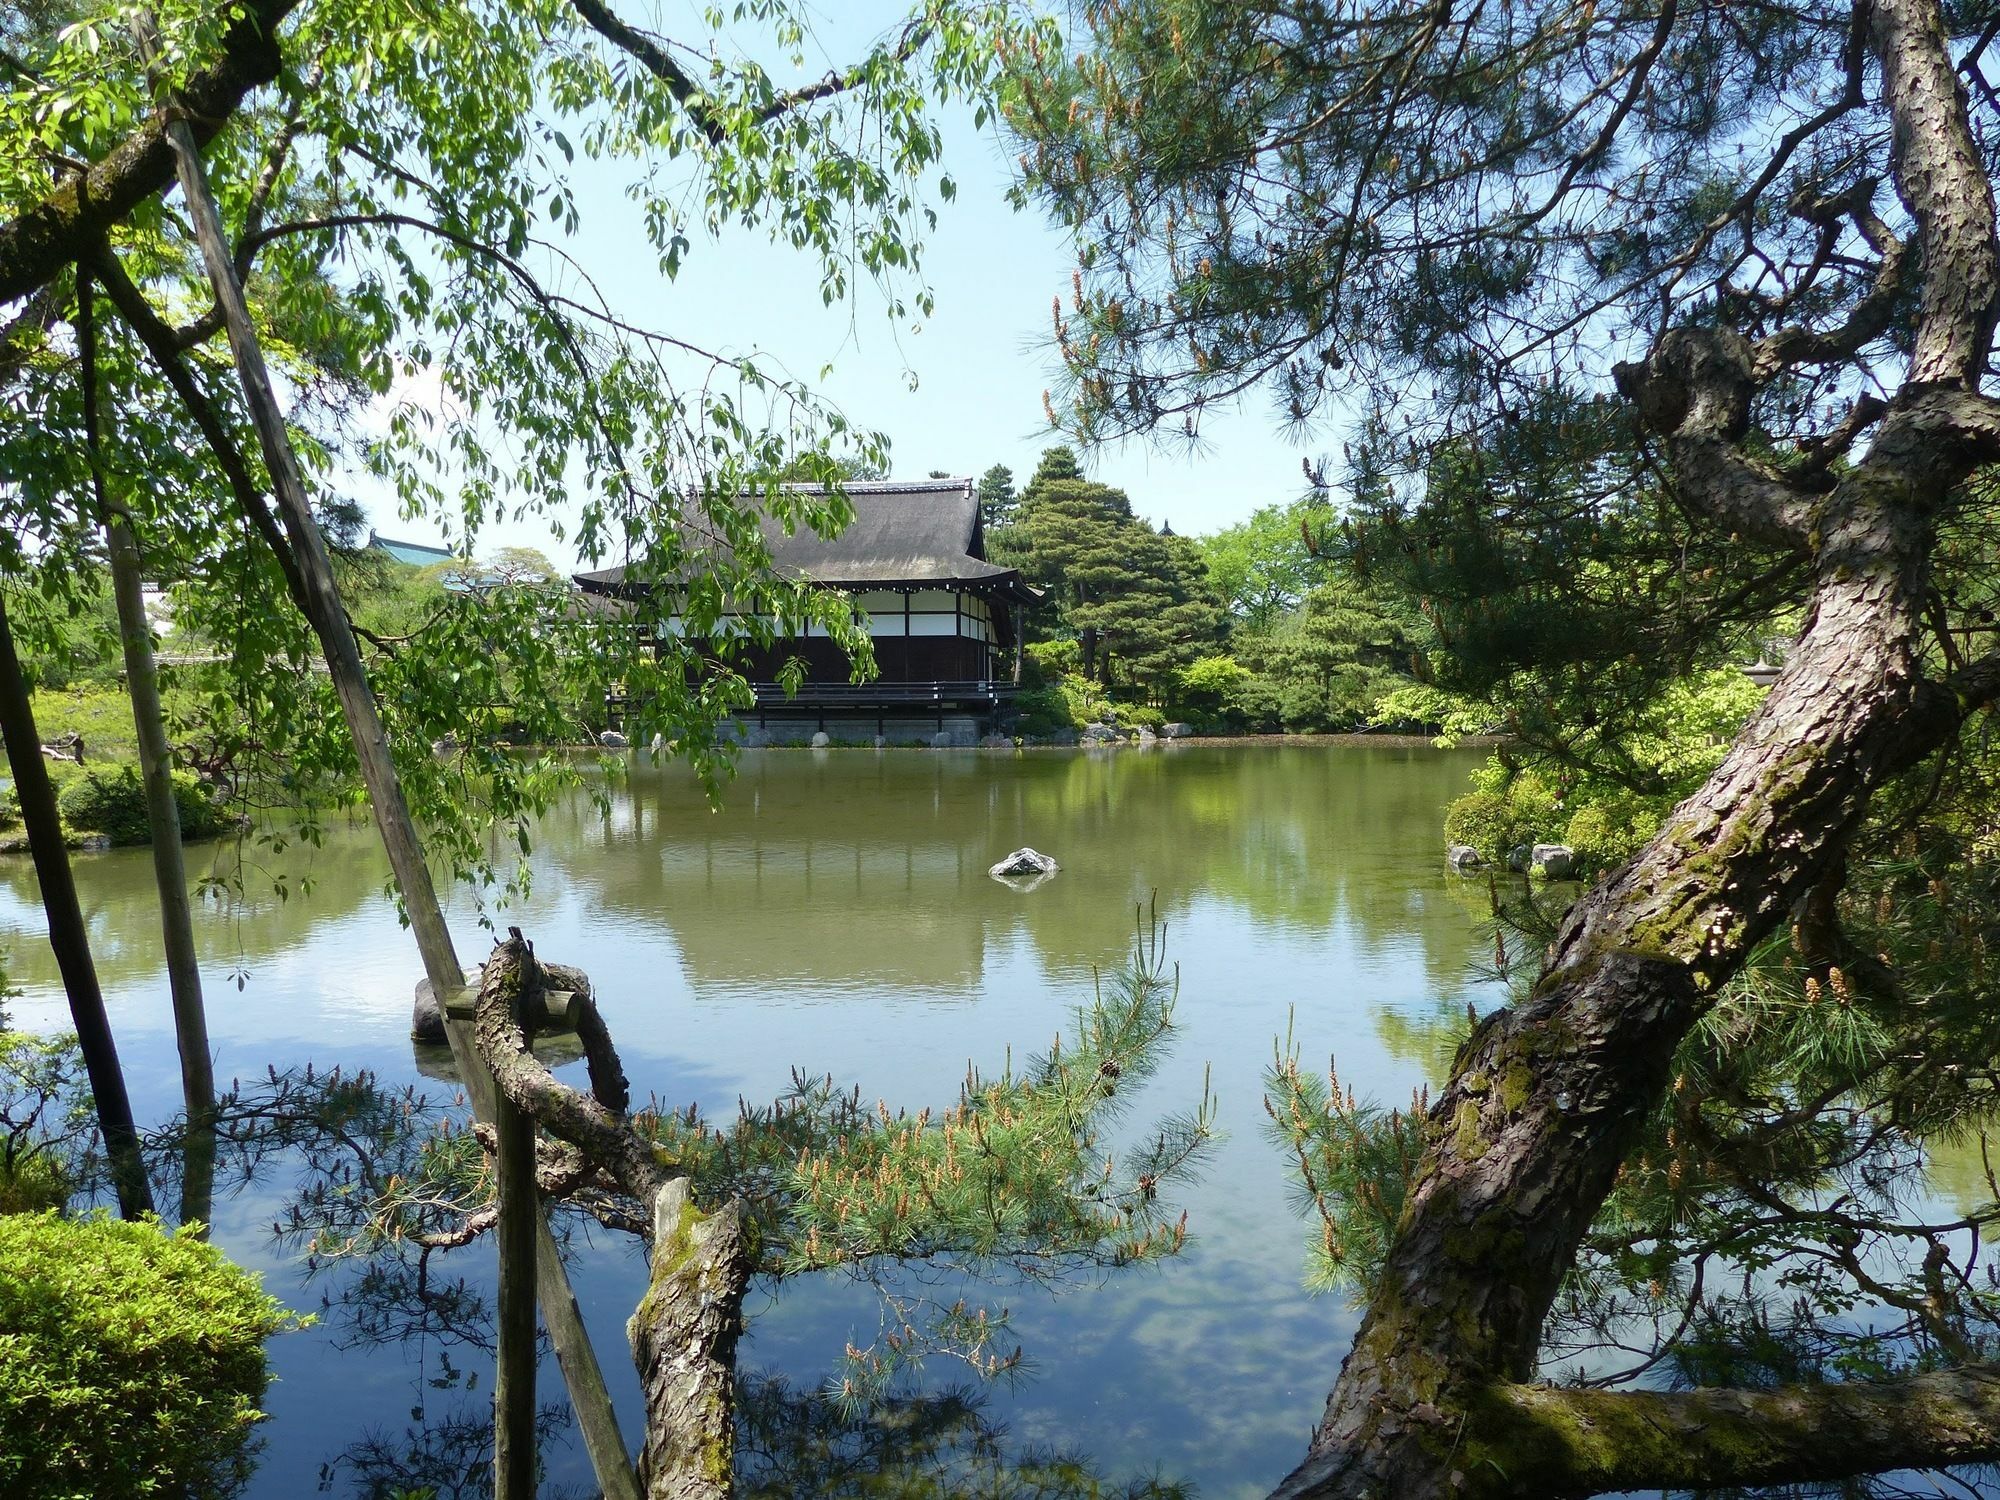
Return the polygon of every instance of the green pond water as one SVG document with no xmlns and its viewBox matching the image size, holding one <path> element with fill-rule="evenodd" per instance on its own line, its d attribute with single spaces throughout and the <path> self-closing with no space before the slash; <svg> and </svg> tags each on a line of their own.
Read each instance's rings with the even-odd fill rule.
<svg viewBox="0 0 2000 1500">
<path fill-rule="evenodd" d="M 1441 1072 L 1468 1002 L 1494 1003 L 1472 978 L 1486 888 L 1445 872 L 1439 818 L 1480 753 L 1352 745 L 1182 746 L 1110 752 L 749 752 L 715 812 L 686 773 L 638 761 L 603 818 L 582 798 L 540 826 L 532 898 L 508 913 L 547 957 L 587 968 L 637 1090 L 721 1113 L 783 1091 L 796 1064 L 910 1109 L 950 1104 L 969 1061 L 988 1068 L 1041 1049 L 1131 941 L 1137 907 L 1154 902 L 1181 978 L 1178 1036 L 1167 1064 L 1132 1106 L 1134 1123 L 1196 1103 L 1207 1070 L 1223 1134 L 1200 1180 L 1181 1193 L 1192 1239 L 1177 1261 L 1063 1287 L 914 1278 L 909 1288 L 1007 1307 L 1026 1373 L 1007 1386 L 969 1387 L 964 1367 L 936 1360 L 895 1424 L 829 1436 L 816 1398 L 848 1342 L 867 1343 L 882 1327 L 877 1290 L 840 1275 L 753 1292 L 741 1363 L 758 1410 L 757 1459 L 795 1494 L 838 1465 L 910 1464 L 940 1492 L 1012 1493 L 991 1479 L 1030 1456 L 1062 1453 L 1115 1482 L 1156 1475 L 1218 1498 L 1261 1494 L 1296 1461 L 1355 1325 L 1344 1300 L 1302 1291 L 1303 1226 L 1290 1207 L 1281 1158 L 1263 1134 L 1260 1079 L 1290 1019 L 1309 1065 L 1333 1055 L 1356 1092 L 1396 1103 Z M 196 873 L 244 860 L 245 899 L 201 914 L 200 939 L 220 1078 L 314 1063 L 450 1092 L 424 1074 L 406 1036 L 418 954 L 383 893 L 384 865 L 369 825 L 330 827 L 322 848 L 193 850 Z M 480 1490 L 490 1354 L 435 1325 L 400 1339 L 334 1305 L 315 1329 L 278 1338 L 253 1496 L 372 1494 L 416 1452 Z M 170 1115 L 179 1088 L 147 853 L 79 856 L 76 873 L 120 1046 L 142 1115 Z M 283 1183 L 222 1184 L 214 1216 L 218 1241 L 292 1306 L 313 1311 L 359 1268 L 313 1277 L 271 1234 Z M 622 1330 L 644 1281 L 633 1244 L 599 1231 L 578 1244 L 573 1276 L 631 1435 L 639 1404 Z M 19 1025 L 52 1031 L 68 1024 L 26 860 L 0 863 L 0 911 Z M 590 1493 L 582 1446 L 553 1411 L 544 1494 Z M 987 865 L 1025 843 L 1057 857 L 1063 873 L 1028 893 L 991 881 Z M 482 1243 L 439 1262 L 439 1275 L 487 1284 L 492 1250 Z M 452 912 L 461 955 L 475 961 L 489 944 L 468 901 Z M 560 1377 L 545 1358 L 543 1394 L 560 1403 Z"/>
</svg>

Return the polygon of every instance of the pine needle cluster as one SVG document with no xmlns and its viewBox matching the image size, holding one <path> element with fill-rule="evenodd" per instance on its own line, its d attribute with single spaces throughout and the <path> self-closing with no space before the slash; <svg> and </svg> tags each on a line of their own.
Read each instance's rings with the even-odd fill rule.
<svg viewBox="0 0 2000 1500">
<path fill-rule="evenodd" d="M 1300 1068 L 1298 1051 L 1289 1032 L 1266 1076 L 1264 1107 L 1270 1122 L 1266 1132 L 1290 1160 L 1293 1207 L 1312 1227 L 1307 1244 L 1306 1284 L 1314 1290 L 1367 1287 L 1379 1271 L 1401 1213 L 1405 1191 L 1424 1148 L 1424 1120 L 1429 1108 L 1427 1089 L 1414 1092 L 1408 1109 L 1383 1108 L 1357 1099 L 1350 1086 L 1344 1089 L 1331 1058 L 1324 1078 Z"/>
</svg>

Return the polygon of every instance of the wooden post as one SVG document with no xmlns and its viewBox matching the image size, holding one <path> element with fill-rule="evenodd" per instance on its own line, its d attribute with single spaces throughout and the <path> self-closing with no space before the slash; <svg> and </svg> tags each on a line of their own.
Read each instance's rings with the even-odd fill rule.
<svg viewBox="0 0 2000 1500">
<path fill-rule="evenodd" d="M 558 1247 L 543 1213 L 532 1216 L 536 1241 L 535 1271 L 539 1304 L 569 1390 L 572 1406 L 604 1500 L 640 1500 L 640 1492 L 595 1350 L 587 1334 Z M 474 994 L 460 983 L 443 1003 L 447 1040 L 476 1117 L 496 1121 L 500 1094 L 491 1072 L 481 1057 L 474 1033 Z"/>
<path fill-rule="evenodd" d="M 300 576 L 302 605 L 318 638 L 350 731 L 376 823 L 435 994 L 443 1001 L 463 990 L 464 979 L 389 751 L 382 723 L 304 486 L 193 133 L 177 112 L 166 127 L 180 185 L 231 345 L 240 381 Z M 608 1500 L 637 1500 L 637 1486 L 598 1367 L 545 1219 L 536 1214 L 536 1282 L 559 1284 L 561 1295 L 545 1299 L 545 1308 L 597 1477 Z M 493 1120 L 496 1092 L 470 1040 L 446 1027 L 475 1111 Z M 141 10 L 133 19 L 134 34 L 149 67 L 158 53 L 151 16 Z M 522 1455 L 509 1444 L 509 1451 L 526 1461 L 532 1494 L 532 1447 Z M 499 1475 L 501 1494 L 519 1479 Z M 503 1366 L 513 1351 L 501 1352 Z"/>
<path fill-rule="evenodd" d="M 495 1390 L 495 1500 L 535 1500 L 535 1307 L 536 1223 L 542 1222 L 535 1181 L 535 1122 L 503 1093 L 495 1091 L 494 1114 L 498 1200 L 497 1240 L 499 1264 L 497 1322 L 498 1355 Z M 525 985 L 515 994 L 515 1020 L 530 1037 L 534 1018 Z"/>
<path fill-rule="evenodd" d="M 132 1220 L 153 1209 L 132 1111 L 74 885 L 53 788 L 44 762 L 29 695 L 6 614 L 4 596 L 0 596 L 0 725 L 48 921 L 50 943 L 61 974 L 113 1174 L 122 1216 Z"/>
</svg>

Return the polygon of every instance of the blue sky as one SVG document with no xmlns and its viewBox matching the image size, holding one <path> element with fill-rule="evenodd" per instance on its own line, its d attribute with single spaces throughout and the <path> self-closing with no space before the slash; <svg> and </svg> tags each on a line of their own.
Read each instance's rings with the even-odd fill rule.
<svg viewBox="0 0 2000 1500">
<path fill-rule="evenodd" d="M 946 145 L 944 167 L 959 187 L 954 202 L 935 201 L 940 221 L 927 243 L 923 271 L 936 296 L 935 313 L 920 324 L 889 321 L 878 289 L 862 284 L 845 305 L 823 306 L 816 270 L 796 254 L 743 231 L 715 243 L 697 240 L 677 280 L 661 277 L 615 171 L 579 174 L 578 196 L 586 227 L 583 240 L 568 246 L 624 316 L 726 353 L 760 352 L 760 360 L 814 384 L 858 425 L 890 436 L 894 476 L 920 478 L 933 469 L 976 475 L 998 461 L 1024 483 L 1044 446 L 1065 440 L 1046 426 L 1042 393 L 1055 383 L 1050 301 L 1069 292 L 1074 261 L 1067 239 L 1032 210 L 1016 213 L 1005 200 L 1014 164 L 995 130 L 975 131 L 968 108 L 942 116 Z M 1184 444 L 1130 442 L 1083 455 L 1091 476 L 1126 489 L 1139 513 L 1187 535 L 1216 530 L 1302 491 L 1301 460 L 1331 446 L 1323 432 L 1302 447 L 1280 432 L 1274 404 L 1255 393 L 1240 408 L 1207 413 L 1201 450 L 1190 455 Z M 896 6 L 870 1 L 843 6 L 818 29 L 825 54 L 852 56 L 900 15 Z M 495 527 L 480 539 L 481 553 L 503 544 L 537 546 L 565 565 L 571 554 L 532 522 Z M 396 517 L 392 504 L 363 493 L 373 524 L 387 536 L 435 542 L 437 529 Z"/>
</svg>

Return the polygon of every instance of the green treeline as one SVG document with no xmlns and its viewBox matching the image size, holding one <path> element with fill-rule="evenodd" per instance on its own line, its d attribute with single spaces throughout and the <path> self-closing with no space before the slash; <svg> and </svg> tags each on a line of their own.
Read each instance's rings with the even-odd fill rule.
<svg viewBox="0 0 2000 1500">
<path fill-rule="evenodd" d="M 1241 732 L 1335 732 L 1359 729 L 1377 721 L 1380 700 L 1424 675 L 1415 612 L 1405 600 L 1375 584 L 1344 553 L 1332 503 L 1323 492 L 1265 506 L 1246 520 L 1210 535 L 1189 538 L 1141 520 L 1125 491 L 1084 478 L 1069 447 L 1051 447 L 1018 495 L 1004 466 L 989 468 L 978 482 L 990 557 L 1020 569 L 1048 598 L 1028 620 L 1030 670 L 1023 731 L 1041 735 L 1111 716 L 1127 726 L 1183 719 L 1207 729 Z"/>
</svg>

